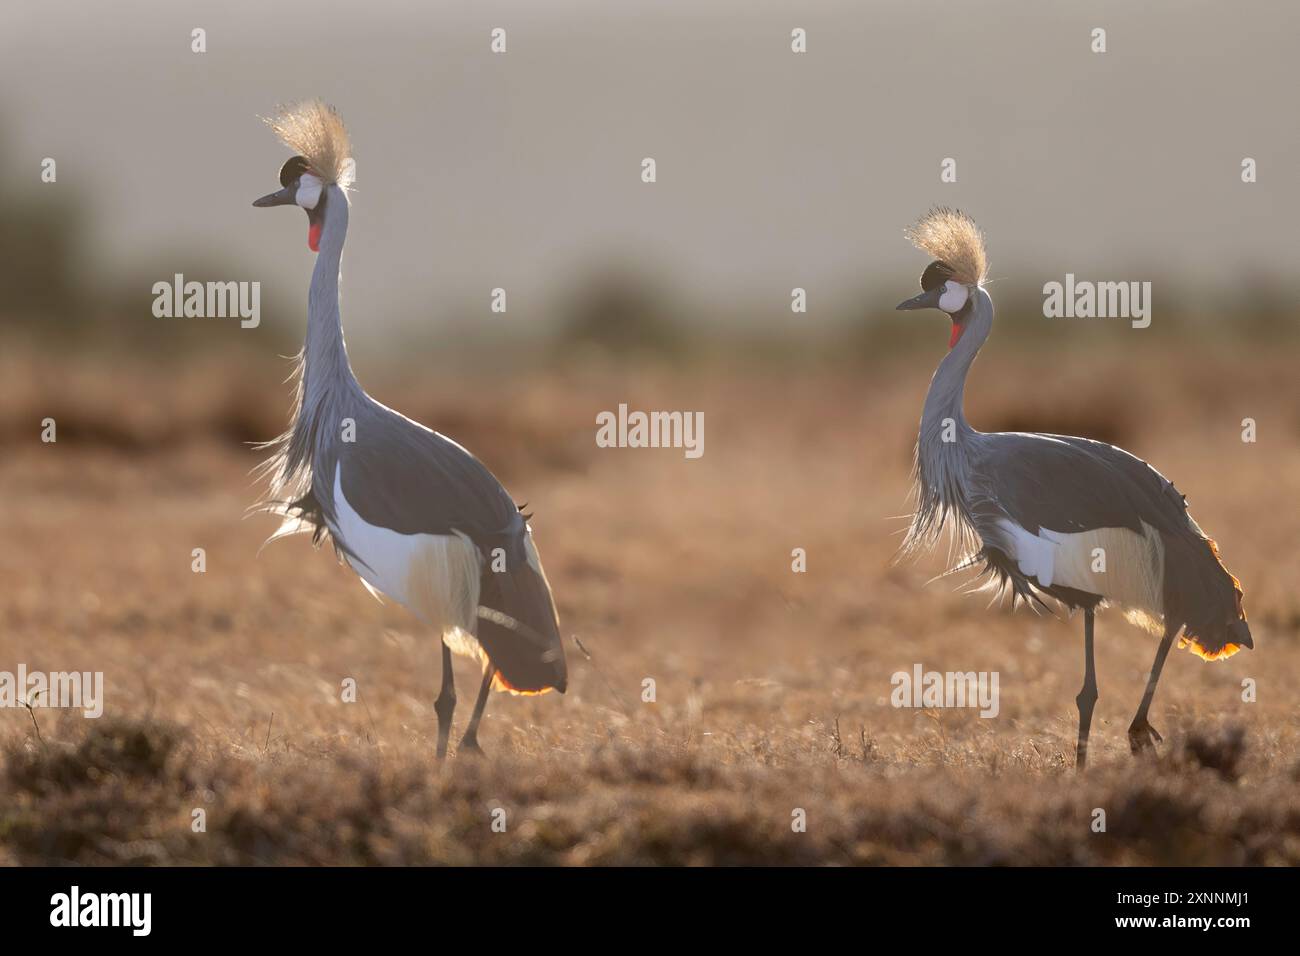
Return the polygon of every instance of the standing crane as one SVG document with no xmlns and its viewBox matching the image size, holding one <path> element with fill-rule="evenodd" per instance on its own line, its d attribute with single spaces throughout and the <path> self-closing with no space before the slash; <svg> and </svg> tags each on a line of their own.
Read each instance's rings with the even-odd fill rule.
<svg viewBox="0 0 1300 956">
<path fill-rule="evenodd" d="M 1086 766 L 1089 730 L 1097 693 L 1094 663 L 1094 612 L 1105 604 L 1118 605 L 1132 622 L 1161 637 L 1143 697 L 1127 734 L 1134 754 L 1162 740 L 1147 718 L 1160 673 L 1174 640 L 1206 661 L 1221 660 L 1254 645 L 1243 608 L 1241 583 L 1222 565 L 1217 546 L 1189 515 L 1185 497 L 1154 468 L 1120 448 L 1084 438 L 1034 433 L 980 433 L 969 426 L 962 411 L 967 372 L 992 329 L 993 303 L 983 285 L 987 272 L 983 235 L 965 213 L 937 207 L 907 231 L 911 242 L 934 259 L 920 277 L 922 293 L 896 306 L 900 310 L 938 308 L 951 318 L 950 350 L 936 369 L 925 400 L 915 455 L 915 511 L 902 549 L 905 554 L 933 545 L 946 527 L 965 557 L 954 570 L 978 567 L 996 591 L 1045 606 L 1040 595 L 1051 596 L 1070 610 L 1084 609 L 1085 681 L 1076 699 L 1079 715 L 1076 767 Z"/>
<path fill-rule="evenodd" d="M 294 154 L 279 171 L 281 189 L 253 202 L 258 207 L 296 205 L 307 213 L 309 249 L 318 254 L 309 287 L 306 341 L 297 359 L 295 408 L 290 429 L 268 445 L 274 452 L 263 468 L 271 477 L 271 494 L 262 507 L 286 519 L 273 537 L 309 531 L 318 545 L 325 537 L 373 594 L 392 597 L 439 634 L 442 648 L 442 687 L 434 707 L 438 720 L 437 757 L 445 756 L 456 699 L 451 651 L 480 660 L 484 676 L 460 750 L 479 751 L 477 735 L 489 689 L 532 695 L 566 688 L 566 666 L 553 597 L 527 519 L 492 473 L 460 444 L 374 401 L 356 381 L 345 349 L 339 306 L 340 263 L 348 225 L 352 164 L 348 134 L 336 110 L 317 100 L 284 109 L 267 123 Z"/>
</svg>

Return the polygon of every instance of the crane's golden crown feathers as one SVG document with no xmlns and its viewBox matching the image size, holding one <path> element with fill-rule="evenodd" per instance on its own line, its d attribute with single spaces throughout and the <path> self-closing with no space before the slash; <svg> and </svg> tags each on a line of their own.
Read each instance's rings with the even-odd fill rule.
<svg viewBox="0 0 1300 956">
<path fill-rule="evenodd" d="M 983 236 L 971 217 L 959 211 L 940 206 L 932 209 L 906 231 L 907 238 L 919 249 L 953 269 L 953 278 L 960 283 L 971 286 L 982 284 L 987 276 L 987 262 Z"/>
<path fill-rule="evenodd" d="M 336 184 L 345 189 L 352 183 L 354 165 L 351 158 L 350 140 L 344 123 L 336 110 L 317 98 L 279 107 L 275 115 L 263 119 L 286 146 L 307 160 L 315 174 L 326 184 Z"/>
</svg>

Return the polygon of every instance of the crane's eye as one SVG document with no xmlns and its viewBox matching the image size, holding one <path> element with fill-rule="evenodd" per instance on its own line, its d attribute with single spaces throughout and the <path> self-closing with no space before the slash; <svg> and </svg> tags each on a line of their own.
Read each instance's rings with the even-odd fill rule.
<svg viewBox="0 0 1300 956">
<path fill-rule="evenodd" d="M 308 173 L 304 173 L 300 178 L 295 198 L 298 205 L 307 210 L 313 210 L 319 202 L 322 188 L 322 183 L 318 178 Z"/>
</svg>

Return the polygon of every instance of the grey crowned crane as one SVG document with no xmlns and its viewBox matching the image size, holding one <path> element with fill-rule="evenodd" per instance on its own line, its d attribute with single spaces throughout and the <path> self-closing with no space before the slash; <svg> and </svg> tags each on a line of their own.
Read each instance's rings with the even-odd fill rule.
<svg viewBox="0 0 1300 956">
<path fill-rule="evenodd" d="M 1161 637 L 1143 697 L 1128 732 L 1133 754 L 1162 740 L 1148 721 L 1148 711 L 1167 655 L 1175 639 L 1206 661 L 1220 660 L 1254 644 L 1243 608 L 1241 583 L 1222 565 L 1217 547 L 1190 516 L 1184 496 L 1149 464 L 1112 445 L 1083 438 L 1033 433 L 980 433 L 969 426 L 962 411 L 967 372 L 992 329 L 994 306 L 985 288 L 986 260 L 983 238 L 972 219 L 957 211 L 937 207 L 907 232 L 913 243 L 935 260 L 923 271 L 920 294 L 896 306 L 901 310 L 938 308 L 951 318 L 950 350 L 937 367 L 925 400 L 915 456 L 916 509 L 902 550 L 906 554 L 932 545 L 946 527 L 967 556 L 956 568 L 980 567 L 996 590 L 1011 593 L 1013 604 L 1050 597 L 1084 613 L 1085 677 L 1076 700 L 1079 714 L 1076 767 L 1085 767 L 1091 718 L 1097 695 L 1093 639 L 1095 610 L 1106 604 L 1118 605 L 1130 620 Z"/>
<path fill-rule="evenodd" d="M 295 409 L 290 429 L 269 445 L 274 453 L 264 467 L 271 477 L 271 494 L 264 507 L 286 519 L 273 538 L 301 531 L 332 540 L 337 553 L 372 592 L 399 602 L 438 634 L 442 645 L 442 688 L 434 707 L 438 720 L 437 757 L 445 756 L 456 698 L 451 651 L 480 660 L 484 675 L 461 750 L 479 750 L 477 732 L 490 688 L 524 695 L 566 689 L 566 666 L 553 597 L 525 516 L 489 469 L 456 442 L 378 403 L 363 390 L 353 374 L 344 344 L 339 305 L 340 262 L 349 221 L 350 145 L 343 122 L 332 108 L 313 100 L 282 111 L 268 123 L 294 155 L 280 170 L 281 189 L 253 202 L 254 207 L 297 206 L 307 213 L 309 247 L 317 255 L 309 289 L 306 340 L 298 359 Z"/>
</svg>

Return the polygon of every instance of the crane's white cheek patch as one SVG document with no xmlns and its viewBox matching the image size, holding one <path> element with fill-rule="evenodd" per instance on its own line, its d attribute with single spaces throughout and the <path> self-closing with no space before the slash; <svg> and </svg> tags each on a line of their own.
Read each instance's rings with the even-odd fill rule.
<svg viewBox="0 0 1300 956">
<path fill-rule="evenodd" d="M 319 202 L 322 189 L 322 182 L 310 174 L 305 173 L 300 177 L 299 186 L 295 198 L 298 205 L 304 209 L 313 210 Z"/>
<path fill-rule="evenodd" d="M 1054 584 L 1102 596 L 1109 602 L 1124 607 L 1130 619 L 1141 626 L 1158 627 L 1157 619 L 1163 612 L 1164 550 L 1158 532 L 1144 522 L 1142 535 L 1123 528 L 1103 528 L 1075 533 L 1061 533 L 1042 528 L 1036 536 L 1007 518 L 997 523 L 1006 536 L 1011 553 L 1022 573 L 1035 578 L 1044 587 Z"/>
<path fill-rule="evenodd" d="M 939 300 L 939 306 L 942 310 L 951 314 L 960 310 L 966 303 L 968 296 L 968 290 L 964 286 L 949 279 L 945 284 L 945 289 Z"/>
<path fill-rule="evenodd" d="M 404 534 L 368 524 L 349 503 L 341 488 L 341 467 L 336 468 L 334 488 L 336 526 L 331 529 L 345 549 L 346 560 L 373 593 L 385 595 L 407 607 L 416 616 L 442 634 L 453 651 L 473 657 L 481 657 L 481 650 L 474 637 L 479 599 L 480 558 L 478 550 L 465 535 Z"/>
</svg>

